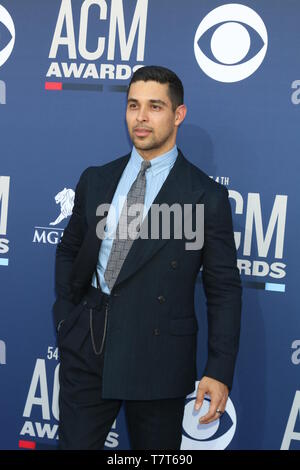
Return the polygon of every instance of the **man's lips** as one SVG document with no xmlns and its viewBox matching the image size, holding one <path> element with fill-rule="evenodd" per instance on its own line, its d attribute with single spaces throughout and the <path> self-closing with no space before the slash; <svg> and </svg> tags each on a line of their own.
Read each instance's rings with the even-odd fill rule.
<svg viewBox="0 0 300 470">
<path fill-rule="evenodd" d="M 138 137 L 144 137 L 149 135 L 152 131 L 148 129 L 144 128 L 136 128 L 135 127 L 134 132 Z"/>
</svg>

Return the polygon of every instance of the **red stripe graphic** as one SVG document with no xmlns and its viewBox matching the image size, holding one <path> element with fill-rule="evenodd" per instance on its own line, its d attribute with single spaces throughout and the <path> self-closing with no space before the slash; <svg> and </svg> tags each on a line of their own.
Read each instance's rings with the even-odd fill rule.
<svg viewBox="0 0 300 470">
<path fill-rule="evenodd" d="M 45 89 L 48 90 L 62 90 L 62 82 L 45 82 Z"/>
<path fill-rule="evenodd" d="M 36 442 L 32 441 L 19 440 L 19 448 L 31 449 L 35 449 L 36 447 Z"/>
</svg>

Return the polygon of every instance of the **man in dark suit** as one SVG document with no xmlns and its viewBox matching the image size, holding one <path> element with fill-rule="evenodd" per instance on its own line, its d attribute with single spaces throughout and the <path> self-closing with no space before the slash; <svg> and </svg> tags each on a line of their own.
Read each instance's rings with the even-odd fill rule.
<svg viewBox="0 0 300 470">
<path fill-rule="evenodd" d="M 132 449 L 180 449 L 185 397 L 194 390 L 196 379 L 197 323 L 194 306 L 194 290 L 199 269 L 203 267 L 202 279 L 207 300 L 208 330 L 208 357 L 203 376 L 199 383 L 195 407 L 199 410 L 207 393 L 211 399 L 209 411 L 199 422 L 206 424 L 218 419 L 224 411 L 232 382 L 240 335 L 241 290 L 227 189 L 214 181 L 186 159 L 176 145 L 177 132 L 186 115 L 182 84 L 176 74 L 164 67 L 148 66 L 136 71 L 128 87 L 126 120 L 133 147 L 132 153 L 99 167 L 89 167 L 82 174 L 76 187 L 73 213 L 57 248 L 56 261 L 56 282 L 57 298 L 53 308 L 60 352 L 59 436 L 61 449 L 101 449 L 123 402 L 125 410 Z M 196 239 L 203 230 L 204 244 L 189 245 L 185 230 L 178 238 L 178 224 L 169 227 L 169 236 L 164 236 L 160 226 L 157 237 L 148 230 L 157 226 L 152 208 L 162 207 L 189 209 Z M 196 215 L 201 204 L 204 208 L 204 219 L 200 225 Z M 140 209 L 133 219 L 134 202 Z M 119 234 L 128 227 L 127 239 Z M 132 233 L 129 222 L 136 225 Z"/>
</svg>

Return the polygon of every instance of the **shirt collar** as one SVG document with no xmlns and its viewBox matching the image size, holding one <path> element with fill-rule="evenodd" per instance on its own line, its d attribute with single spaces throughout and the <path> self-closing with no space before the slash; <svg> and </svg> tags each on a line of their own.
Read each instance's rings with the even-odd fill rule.
<svg viewBox="0 0 300 470">
<path fill-rule="evenodd" d="M 154 176 L 158 174 L 162 171 L 169 169 L 170 170 L 174 163 L 176 159 L 178 154 L 178 150 L 176 144 L 171 150 L 155 158 L 151 159 L 151 167 L 147 170 L 147 174 L 151 172 Z M 144 160 L 140 155 L 134 145 L 133 147 L 130 159 L 130 163 L 139 171 L 141 167 L 141 164 Z"/>
</svg>

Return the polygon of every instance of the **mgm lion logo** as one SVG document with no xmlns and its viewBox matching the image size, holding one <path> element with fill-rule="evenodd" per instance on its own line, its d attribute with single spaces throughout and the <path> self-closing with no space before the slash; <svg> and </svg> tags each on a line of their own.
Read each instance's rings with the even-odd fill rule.
<svg viewBox="0 0 300 470">
<path fill-rule="evenodd" d="M 61 212 L 54 222 L 50 222 L 50 225 L 55 225 L 59 224 L 62 220 L 72 215 L 73 205 L 74 207 L 74 202 L 75 192 L 71 189 L 64 188 L 63 190 L 58 193 L 55 197 L 55 200 L 56 204 L 60 204 L 60 208 Z"/>
</svg>

